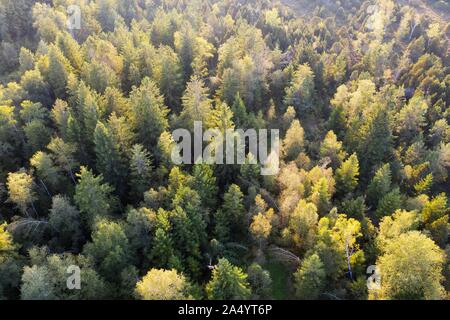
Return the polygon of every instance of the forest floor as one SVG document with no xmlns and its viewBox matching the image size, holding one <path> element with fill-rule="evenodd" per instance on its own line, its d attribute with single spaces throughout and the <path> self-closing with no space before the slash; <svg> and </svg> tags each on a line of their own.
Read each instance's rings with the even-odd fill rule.
<svg viewBox="0 0 450 320">
<path fill-rule="evenodd" d="M 270 273 L 272 280 L 272 291 L 273 297 L 277 300 L 284 300 L 288 298 L 289 294 L 286 289 L 289 287 L 288 282 L 288 272 L 286 272 L 286 267 L 282 263 L 275 261 L 269 260 L 263 267 Z"/>
</svg>

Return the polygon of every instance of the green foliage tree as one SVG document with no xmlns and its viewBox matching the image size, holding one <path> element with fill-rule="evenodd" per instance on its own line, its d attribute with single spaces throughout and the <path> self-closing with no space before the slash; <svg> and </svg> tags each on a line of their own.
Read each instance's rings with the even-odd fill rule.
<svg viewBox="0 0 450 320">
<path fill-rule="evenodd" d="M 317 254 L 312 254 L 303 260 L 301 265 L 294 275 L 295 282 L 294 284 L 296 292 L 296 298 L 304 300 L 313 300 L 319 298 L 321 294 L 322 294 L 326 284 L 326 275 L 323 263 L 322 262 Z"/>
<path fill-rule="evenodd" d="M 380 200 L 376 211 L 376 215 L 380 218 L 384 217 L 385 216 L 390 215 L 402 207 L 403 201 L 402 196 L 398 188 L 395 188 L 390 192 L 384 195 Z"/>
<path fill-rule="evenodd" d="M 142 145 L 137 144 L 132 147 L 131 151 L 130 162 L 130 178 L 129 183 L 131 191 L 132 196 L 136 199 L 142 198 L 144 192 L 148 190 L 151 184 L 152 180 L 152 173 L 153 169 L 152 164 L 152 160 L 150 154 Z"/>
<path fill-rule="evenodd" d="M 314 81 L 314 73 L 311 68 L 307 65 L 299 65 L 297 69 L 294 73 L 290 86 L 286 89 L 285 104 L 294 106 L 298 112 L 303 112 L 309 110 L 312 106 L 312 99 L 314 95 L 315 86 Z"/>
<path fill-rule="evenodd" d="M 133 208 L 128 210 L 126 218 L 126 222 L 124 229 L 126 235 L 129 240 L 132 251 L 138 259 L 138 265 L 144 265 L 149 263 L 148 259 L 150 255 L 150 251 L 152 247 L 153 235 L 153 230 L 156 224 L 156 211 L 146 208 L 135 209 Z"/>
<path fill-rule="evenodd" d="M 74 173 L 74 169 L 78 167 L 78 162 L 75 157 L 74 152 L 75 154 L 75 149 L 74 145 L 64 142 L 61 138 L 55 137 L 57 138 L 53 138 L 47 148 L 52 152 L 53 158 L 55 162 L 60 168 L 68 173 L 74 183 L 76 183 Z"/>
<path fill-rule="evenodd" d="M 283 236 L 293 243 L 296 249 L 302 252 L 306 252 L 314 246 L 316 239 L 317 225 L 319 218 L 316 205 L 308 203 L 304 200 L 300 200 L 294 211 L 289 217 L 288 227 L 283 232 Z"/>
<path fill-rule="evenodd" d="M 77 250 L 84 237 L 83 234 L 82 224 L 80 212 L 70 202 L 67 198 L 59 195 L 53 197 L 52 204 L 49 215 L 49 224 L 55 237 L 52 242 L 52 247 L 64 249 L 70 249 Z"/>
<path fill-rule="evenodd" d="M 171 221 L 169 220 L 170 216 L 170 212 L 166 211 L 160 208 L 157 213 L 157 218 L 156 223 L 154 228 L 153 239 L 153 245 L 150 252 L 150 258 L 155 265 L 162 268 L 171 268 L 178 270 L 182 270 L 181 262 L 175 251 L 175 245 L 170 233 L 172 229 Z"/>
<path fill-rule="evenodd" d="M 180 59 L 175 51 L 169 46 L 162 46 L 157 49 L 157 54 L 154 61 L 152 61 L 152 78 L 155 82 L 164 96 L 164 99 L 168 106 L 175 108 L 179 108 L 180 104 L 180 99 L 182 94 L 183 84 L 182 79 L 183 81 L 182 67 Z"/>
<path fill-rule="evenodd" d="M 109 294 L 106 283 L 95 270 L 91 260 L 83 255 L 74 255 L 69 253 L 61 254 L 49 254 L 46 248 L 34 248 L 30 250 L 31 266 L 25 266 L 22 278 L 22 283 L 20 289 L 21 299 L 26 300 L 92 300 L 106 298 Z M 68 271 L 70 266 L 78 266 L 80 269 L 80 290 L 72 290 L 68 289 L 67 284 Z"/>
<path fill-rule="evenodd" d="M 152 151 L 154 148 L 160 135 L 168 128 L 168 122 L 167 118 L 168 110 L 164 104 L 164 100 L 160 93 L 158 88 L 154 82 L 148 78 L 143 79 L 140 87 L 134 87 L 134 88 L 130 95 L 130 99 L 131 107 L 129 116 L 131 124 L 139 139 L 147 150 Z M 147 134 L 152 131 L 151 135 Z"/>
<path fill-rule="evenodd" d="M 212 102 L 209 98 L 208 88 L 206 88 L 203 80 L 195 76 L 187 83 L 186 89 L 182 98 L 182 109 L 179 116 L 177 120 L 177 125 L 181 128 L 183 128 L 193 132 L 194 126 L 194 121 L 205 121 L 211 109 Z"/>
<path fill-rule="evenodd" d="M 97 223 L 97 224 L 92 236 L 92 241 L 86 244 L 83 250 L 84 254 L 92 258 L 98 269 L 99 273 L 109 281 L 113 283 L 119 280 L 117 276 L 119 274 L 131 264 L 132 257 L 130 255 L 130 247 L 128 239 L 125 234 L 123 226 L 119 223 L 102 220 Z"/>
<path fill-rule="evenodd" d="M 256 263 L 252 263 L 247 269 L 248 279 L 252 292 L 251 299 L 270 299 L 272 296 L 272 280 L 269 272 L 263 269 L 260 265 Z"/>
<path fill-rule="evenodd" d="M 450 270 L 442 250 L 450 257 L 448 187 L 450 161 L 449 60 L 447 54 L 449 27 L 442 18 L 449 9 L 442 1 L 314 1 L 298 0 L 300 12 L 287 1 L 245 1 L 127 0 L 57 1 L 1 0 L 0 13 L 0 299 L 77 299 L 232 298 L 397 299 L 403 298 L 441 299 L 450 287 Z M 244 165 L 223 165 L 230 154 L 224 151 L 227 129 L 256 129 L 259 143 L 264 137 L 263 129 L 280 131 L 279 147 L 270 142 L 267 151 L 280 147 L 279 162 L 273 152 L 265 165 L 260 143 L 258 155 L 245 140 Z M 196 121 L 202 122 L 202 133 L 212 129 L 191 156 L 194 164 L 176 164 L 171 157 L 176 147 L 172 131 L 182 128 L 193 132 Z M 380 291 L 368 290 L 366 268 L 379 261 L 391 272 Z M 69 291 L 64 285 L 69 263 L 82 267 L 82 290 Z M 81 28 L 72 28 L 79 12 L 69 12 L 74 3 L 82 11 Z M 268 177 L 260 166 L 280 169 Z M 214 270 L 210 284 L 204 283 L 207 269 Z M 212 156 L 199 159 L 199 149 Z M 298 271 L 289 270 L 294 263 Z"/>
<path fill-rule="evenodd" d="M 354 191 L 358 184 L 359 170 L 359 163 L 357 155 L 353 154 L 345 161 L 342 164 L 336 171 L 336 175 L 335 175 L 337 190 L 339 194 L 344 195 L 350 193 Z"/>
<path fill-rule="evenodd" d="M 447 205 L 447 199 L 446 195 L 442 193 L 434 198 L 426 202 L 422 210 L 421 214 L 423 223 L 425 224 L 425 228 L 430 232 L 433 240 L 439 245 L 443 248 L 446 245 L 450 231 L 449 218 L 449 209 Z"/>
<path fill-rule="evenodd" d="M 294 120 L 291 125 L 286 134 L 286 136 L 283 142 L 283 155 L 286 161 L 294 161 L 303 150 L 304 146 L 304 131 L 300 124 L 299 120 Z"/>
<path fill-rule="evenodd" d="M 438 299 L 442 298 L 444 294 L 444 290 L 442 286 L 442 271 L 444 260 L 444 254 L 435 243 L 424 235 L 417 231 L 412 231 L 407 233 L 402 234 L 397 238 L 388 243 L 385 249 L 385 254 L 379 257 L 377 264 L 380 269 L 382 280 L 379 298 L 383 299 Z"/>
<path fill-rule="evenodd" d="M 216 214 L 216 218 L 215 233 L 218 240 L 222 242 L 227 242 L 232 239 L 232 235 L 241 235 L 245 229 L 245 225 L 243 225 L 243 218 L 245 214 L 244 210 L 243 201 L 243 194 L 240 189 L 238 185 L 231 185 L 227 191 L 224 196 L 224 201 L 222 207 L 218 210 Z"/>
<path fill-rule="evenodd" d="M 96 158 L 97 171 L 102 175 L 109 184 L 114 187 L 119 194 L 124 194 L 125 178 L 127 174 L 127 165 L 124 156 L 121 152 L 119 143 L 117 138 L 111 130 L 101 122 L 98 122 L 94 133 L 94 139 Z"/>
<path fill-rule="evenodd" d="M 212 169 L 211 166 L 204 164 L 195 164 L 192 173 L 193 177 L 192 185 L 193 189 L 197 191 L 198 195 L 200 196 L 201 202 L 205 207 L 213 209 L 216 207 L 217 199 L 217 194 L 218 190 L 217 185 L 216 178 Z"/>
<path fill-rule="evenodd" d="M 81 167 L 80 173 L 76 175 L 79 179 L 75 192 L 74 199 L 82 214 L 83 221 L 92 229 L 97 219 L 111 215 L 114 208 L 111 197 L 111 193 L 113 189 L 111 186 L 103 182 L 103 177 L 94 175 L 91 170 L 90 170 L 85 167 Z"/>
<path fill-rule="evenodd" d="M 66 97 L 69 73 L 72 71 L 69 61 L 65 58 L 61 51 L 56 46 L 50 45 L 48 53 L 48 66 L 43 72 L 44 77 L 49 84 L 52 90 L 55 97 L 60 98 L 64 98 Z"/>
<path fill-rule="evenodd" d="M 59 168 L 55 166 L 53 159 L 50 155 L 41 151 L 37 151 L 30 160 L 30 164 L 35 168 L 37 176 L 43 185 L 47 190 L 47 184 L 55 189 L 61 181 L 61 177 Z"/>
<path fill-rule="evenodd" d="M 7 186 L 9 193 L 9 200 L 16 204 L 20 210 L 25 214 L 30 205 L 37 199 L 36 196 L 33 185 L 33 177 L 23 171 L 20 171 L 15 173 L 9 173 L 7 180 Z"/>
<path fill-rule="evenodd" d="M 248 276 L 243 272 L 241 268 L 233 266 L 227 259 L 223 258 L 218 261 L 218 263 L 213 270 L 211 279 L 206 286 L 206 290 L 207 298 L 211 300 L 223 300 L 244 299 L 248 299 L 251 294 L 251 290 L 247 280 Z"/>
<path fill-rule="evenodd" d="M 2 223 L 0 226 L 0 299 L 17 299 L 17 289 L 20 283 L 22 264 L 17 253 L 18 246 L 13 241 L 11 234 L 8 232 L 6 223 Z"/>
<path fill-rule="evenodd" d="M 382 197 L 388 193 L 391 189 L 391 170 L 389 164 L 386 164 L 376 171 L 375 175 L 369 185 L 367 189 L 367 200 L 369 204 L 373 207 L 377 207 L 378 204 Z"/>
<path fill-rule="evenodd" d="M 330 159 L 332 167 L 336 169 L 340 166 L 346 157 L 346 153 L 343 149 L 342 142 L 338 141 L 336 134 L 332 131 L 329 131 L 322 142 L 320 146 L 320 158 L 324 158 L 328 157 Z"/>
</svg>

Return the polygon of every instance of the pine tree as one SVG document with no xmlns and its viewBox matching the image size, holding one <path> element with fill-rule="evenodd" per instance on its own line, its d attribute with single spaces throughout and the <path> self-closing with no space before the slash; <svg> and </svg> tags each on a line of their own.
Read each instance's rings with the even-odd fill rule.
<svg viewBox="0 0 450 320">
<path fill-rule="evenodd" d="M 419 134 L 426 123 L 425 120 L 425 116 L 428 109 L 428 105 L 426 100 L 420 93 L 416 93 L 414 96 L 405 107 L 401 109 L 396 118 L 397 129 L 396 131 L 400 137 L 401 141 L 410 141 L 414 138 Z"/>
<path fill-rule="evenodd" d="M 334 169 L 338 168 L 346 157 L 346 153 L 343 149 L 342 142 L 338 141 L 337 137 L 333 131 L 329 131 L 322 142 L 320 146 L 320 157 L 323 159 L 327 157 L 331 160 L 331 165 Z"/>
<path fill-rule="evenodd" d="M 354 191 L 358 184 L 359 170 L 359 163 L 357 155 L 353 154 L 345 161 L 342 164 L 336 171 L 336 176 L 335 174 L 337 190 L 340 195 L 344 195 L 350 193 Z"/>
<path fill-rule="evenodd" d="M 154 229 L 153 238 L 153 245 L 150 254 L 150 258 L 152 262 L 157 266 L 161 268 L 172 268 L 181 271 L 183 270 L 179 257 L 176 255 L 174 242 L 171 236 L 171 232 L 172 226 L 170 220 L 170 212 L 166 211 L 160 208 L 157 213 L 157 221 Z"/>
<path fill-rule="evenodd" d="M 48 56 L 48 69 L 44 71 L 44 75 L 52 90 L 55 97 L 64 99 L 67 93 L 66 88 L 67 87 L 69 74 L 72 70 L 69 62 L 55 45 L 51 45 L 49 49 Z"/>
<path fill-rule="evenodd" d="M 54 238 L 52 242 L 52 246 L 58 249 L 69 250 L 78 250 L 80 243 L 83 239 L 81 215 L 77 208 L 72 205 L 67 198 L 59 195 L 52 198 L 52 206 L 49 215 L 49 224 L 51 227 L 54 234 Z"/>
<path fill-rule="evenodd" d="M 272 296 L 272 281 L 270 273 L 266 270 L 263 269 L 260 265 L 256 263 L 252 263 L 247 269 L 248 277 L 248 281 L 250 285 L 252 292 L 251 299 L 270 299 Z"/>
<path fill-rule="evenodd" d="M 322 294 L 326 284 L 326 275 L 323 264 L 320 258 L 317 254 L 312 254 L 304 259 L 294 275 L 295 281 L 296 298 L 304 300 L 312 300 L 320 298 L 321 294 Z"/>
<path fill-rule="evenodd" d="M 387 194 L 391 189 L 391 170 L 389 164 L 385 164 L 379 169 L 377 171 L 367 189 L 367 200 L 370 205 L 375 208 L 377 207 L 378 203 L 383 195 Z"/>
<path fill-rule="evenodd" d="M 46 145 L 50 142 L 52 133 L 51 129 L 41 120 L 33 120 L 25 125 L 23 128 L 27 142 L 27 146 L 31 154 L 32 154 L 40 150 L 44 149 Z"/>
<path fill-rule="evenodd" d="M 100 274 L 112 283 L 116 282 L 120 279 L 117 275 L 121 273 L 131 262 L 129 241 L 128 240 L 121 224 L 114 222 L 109 222 L 105 220 L 102 220 L 98 222 L 92 235 L 92 242 L 87 243 L 83 249 L 83 253 L 92 258 L 94 262 L 97 266 Z"/>
<path fill-rule="evenodd" d="M 48 110 L 42 107 L 41 103 L 33 103 L 29 101 L 23 101 L 21 104 L 20 117 L 24 124 L 23 129 L 25 136 L 27 142 L 25 147 L 28 152 L 32 154 L 37 151 L 44 149 L 51 139 L 52 131 L 48 125 Z"/>
<path fill-rule="evenodd" d="M 290 86 L 286 89 L 285 104 L 294 106 L 300 114 L 308 110 L 312 107 L 312 98 L 314 94 L 315 87 L 314 86 L 314 74 L 311 68 L 307 65 L 299 65 L 297 69 L 294 73 Z"/>
<path fill-rule="evenodd" d="M 215 233 L 218 240 L 224 243 L 242 234 L 246 230 L 244 220 L 245 213 L 243 203 L 243 195 L 238 185 L 231 185 L 224 196 L 224 201 L 222 206 L 216 214 L 216 220 Z"/>
<path fill-rule="evenodd" d="M 316 205 L 318 211 L 322 216 L 328 213 L 331 208 L 331 200 L 332 194 L 330 193 L 329 182 L 325 177 L 321 177 L 313 186 L 310 197 L 312 202 Z"/>
<path fill-rule="evenodd" d="M 139 141 L 141 141 L 146 149 L 150 151 L 154 150 L 160 136 L 168 127 L 168 122 L 167 118 L 168 110 L 164 103 L 163 97 L 160 95 L 159 90 L 154 82 L 148 78 L 143 79 L 140 87 L 134 87 L 130 95 L 130 99 L 131 107 L 129 116 L 131 124 L 137 134 Z M 148 134 L 149 131 L 153 134 Z"/>
<path fill-rule="evenodd" d="M 393 139 L 389 115 L 387 110 L 380 108 L 373 117 L 368 126 L 368 131 L 362 139 L 361 138 L 358 155 L 363 155 L 361 163 L 361 172 L 368 173 L 375 167 L 384 162 L 388 162 L 392 155 L 392 143 Z"/>
<path fill-rule="evenodd" d="M 81 212 L 84 220 L 90 228 L 93 228 L 96 221 L 99 218 L 105 217 L 112 214 L 114 209 L 111 196 L 113 189 L 111 186 L 105 183 L 102 176 L 95 176 L 90 170 L 85 167 L 81 167 L 80 173 L 76 175 L 79 179 L 75 192 L 74 199 Z"/>
<path fill-rule="evenodd" d="M 25 95 L 28 100 L 36 102 L 42 103 L 42 105 L 48 107 L 52 105 L 53 99 L 51 93 L 51 89 L 49 84 L 45 81 L 43 76 L 39 69 L 32 69 L 34 70 L 29 70 L 24 73 L 21 78 L 20 83 L 21 88 L 25 91 Z"/>
<path fill-rule="evenodd" d="M 211 109 L 212 102 L 209 98 L 208 90 L 205 86 L 203 81 L 199 78 L 194 76 L 188 83 L 184 94 L 182 98 L 182 110 L 176 122 L 179 127 L 186 129 L 192 132 L 194 128 L 194 121 L 205 121 Z"/>
<path fill-rule="evenodd" d="M 403 201 L 402 196 L 399 189 L 397 188 L 396 188 L 391 191 L 383 196 L 382 197 L 378 203 L 376 214 L 379 218 L 390 215 L 402 207 Z"/>
<path fill-rule="evenodd" d="M 78 167 L 78 163 L 74 156 L 75 150 L 74 145 L 66 143 L 59 137 L 53 138 L 47 148 L 52 152 L 53 158 L 55 162 L 60 168 L 68 173 L 72 180 L 75 185 L 75 181 L 74 170 Z"/>
<path fill-rule="evenodd" d="M 289 216 L 288 227 L 283 232 L 283 236 L 293 243 L 291 244 L 300 252 L 306 252 L 314 246 L 316 239 L 317 224 L 319 217 L 316 206 L 312 203 L 308 203 L 304 200 L 300 200 L 293 213 Z"/>
<path fill-rule="evenodd" d="M 234 129 L 233 117 L 233 113 L 228 105 L 224 102 L 216 101 L 216 107 L 210 111 L 206 120 L 206 127 L 209 129 L 217 129 L 225 136 L 226 129 Z"/>
<path fill-rule="evenodd" d="M 226 259 L 222 257 L 213 270 L 212 277 L 206 286 L 206 290 L 207 298 L 211 300 L 218 300 L 249 299 L 251 292 L 247 279 L 248 275 L 243 272 L 241 268 L 234 266 Z"/>
<path fill-rule="evenodd" d="M 195 164 L 192 173 L 193 179 L 192 186 L 197 192 L 200 197 L 202 205 L 206 208 L 211 210 L 215 209 L 217 200 L 217 195 L 218 189 L 215 176 L 211 166 L 204 164 Z"/>
<path fill-rule="evenodd" d="M 187 271 L 190 276 L 199 276 L 201 269 L 201 245 L 205 243 L 207 238 L 206 231 L 206 226 L 198 212 L 192 211 L 188 213 L 180 207 L 176 207 L 169 217 L 172 225 L 171 235 L 174 240 L 174 246 L 179 253 L 178 255 L 182 260 L 183 269 Z"/>
<path fill-rule="evenodd" d="M 27 213 L 27 210 L 30 205 L 32 205 L 34 210 L 33 202 L 37 199 L 33 186 L 33 177 L 28 174 L 23 170 L 15 173 L 9 172 L 7 179 L 7 186 L 9 194 L 9 200 L 16 204 L 23 213 Z"/>
<path fill-rule="evenodd" d="M 286 134 L 285 138 L 283 141 L 283 147 L 282 147 L 284 159 L 287 161 L 294 161 L 303 150 L 304 146 L 304 131 L 299 121 L 300 120 L 295 119 L 292 123 Z"/>
<path fill-rule="evenodd" d="M 96 158 L 96 163 L 98 172 L 103 175 L 105 179 L 119 194 L 123 195 L 126 187 L 125 184 L 125 178 L 127 174 L 126 162 L 125 161 L 124 156 L 121 152 L 117 139 L 108 127 L 101 122 L 98 122 L 94 133 L 94 139 Z"/>
<path fill-rule="evenodd" d="M 40 182 L 49 193 L 47 183 L 51 188 L 55 189 L 61 181 L 60 170 L 55 165 L 51 156 L 45 152 L 39 151 L 33 155 L 33 156 L 30 160 L 30 164 L 35 168 L 37 176 Z"/>
<path fill-rule="evenodd" d="M 238 93 L 235 98 L 234 102 L 231 108 L 231 109 L 233 113 L 233 121 L 238 129 L 245 129 L 249 128 L 251 124 L 249 122 L 249 115 L 247 112 L 246 107 L 243 100 L 241 98 L 239 92 Z"/>
<path fill-rule="evenodd" d="M 100 119 L 100 109 L 98 105 L 98 95 L 93 92 L 82 80 L 73 91 L 71 100 L 69 100 L 71 107 L 67 123 L 67 134 L 68 138 L 67 142 L 78 144 L 78 152 L 80 159 L 87 163 L 93 162 L 91 157 L 94 153 L 94 134 L 97 123 Z"/>
<path fill-rule="evenodd" d="M 142 199 L 143 193 L 149 189 L 152 182 L 152 170 L 153 172 L 152 162 L 150 154 L 142 145 L 137 144 L 131 149 L 130 166 L 130 179 L 129 184 L 131 191 L 131 193 L 134 199 Z"/>
<path fill-rule="evenodd" d="M 164 97 L 165 101 L 172 109 L 179 110 L 181 95 L 182 97 L 183 83 L 182 65 L 178 56 L 170 46 L 162 46 L 157 49 L 158 51 L 154 61 L 152 63 L 152 78 L 158 86 Z"/>
</svg>

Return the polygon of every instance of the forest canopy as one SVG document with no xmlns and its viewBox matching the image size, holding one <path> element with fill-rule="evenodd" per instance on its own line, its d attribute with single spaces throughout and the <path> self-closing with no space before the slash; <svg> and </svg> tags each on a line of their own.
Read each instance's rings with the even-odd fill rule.
<svg viewBox="0 0 450 320">
<path fill-rule="evenodd" d="M 0 299 L 215 299 L 448 299 L 450 295 L 449 187 L 450 144 L 450 6 L 447 1 L 403 0 L 300 1 L 286 0 L 0 0 Z M 280 170 L 276 175 L 260 175 L 260 164 L 252 164 L 249 153 L 243 165 L 209 164 L 175 164 L 170 156 L 175 144 L 171 133 L 180 127 L 191 131 L 198 120 L 207 128 L 278 129 L 281 137 Z M 80 288 L 69 288 L 67 280 L 74 265 L 80 270 Z"/>
</svg>

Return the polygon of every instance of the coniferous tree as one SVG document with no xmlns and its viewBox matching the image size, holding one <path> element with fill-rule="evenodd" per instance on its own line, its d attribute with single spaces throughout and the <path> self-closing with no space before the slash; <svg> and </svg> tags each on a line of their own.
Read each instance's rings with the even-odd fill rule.
<svg viewBox="0 0 450 320">
<path fill-rule="evenodd" d="M 102 175 L 109 184 L 114 187 L 119 194 L 124 194 L 125 180 L 127 173 L 127 169 L 125 160 L 116 137 L 112 131 L 106 126 L 102 122 L 98 122 L 94 134 L 94 140 L 96 156 L 96 163 L 98 172 Z"/>
<path fill-rule="evenodd" d="M 232 265 L 229 261 L 224 258 L 221 258 L 213 270 L 212 277 L 206 287 L 206 291 L 208 299 L 213 300 L 247 299 L 251 296 L 251 291 L 247 279 L 248 275 L 243 272 L 241 268 Z"/>
<path fill-rule="evenodd" d="M 371 182 L 368 187 L 367 192 L 367 198 L 368 202 L 371 206 L 376 207 L 381 199 L 381 197 L 390 191 L 391 187 L 391 170 L 389 164 L 385 164 L 379 169 L 377 171 Z"/>
<path fill-rule="evenodd" d="M 28 174 L 22 170 L 18 172 L 14 173 L 9 173 L 7 180 L 7 186 L 9 194 L 9 200 L 18 206 L 18 207 L 23 213 L 27 213 L 27 209 L 32 205 L 34 209 L 33 202 L 37 199 L 36 194 L 34 190 L 33 183 L 33 177 Z"/>
<path fill-rule="evenodd" d="M 336 170 L 336 181 L 338 193 L 342 195 L 353 192 L 358 185 L 359 169 L 359 163 L 357 155 L 353 153 L 347 160 L 342 163 L 341 167 Z"/>
<path fill-rule="evenodd" d="M 75 202 L 80 210 L 84 221 L 91 228 L 93 228 L 97 219 L 100 218 L 105 217 L 112 214 L 114 209 L 114 204 L 112 203 L 111 194 L 113 189 L 110 185 L 105 183 L 102 176 L 95 176 L 90 170 L 85 167 L 81 167 L 80 173 L 76 175 L 79 179 L 76 188 L 74 198 Z"/>
<path fill-rule="evenodd" d="M 99 273 L 108 280 L 114 283 L 119 280 L 117 276 L 119 274 L 131 263 L 130 250 L 129 242 L 126 236 L 122 225 L 114 222 L 111 222 L 104 220 L 98 222 L 92 235 L 92 241 L 86 244 L 83 250 L 84 254 L 92 258 L 94 262 L 98 267 Z"/>
<path fill-rule="evenodd" d="M 200 197 L 202 204 L 207 208 L 213 209 L 216 207 L 217 199 L 217 194 L 218 190 L 214 173 L 211 166 L 203 164 L 194 165 L 192 176 L 193 174 L 193 187 L 197 192 Z"/>
<path fill-rule="evenodd" d="M 294 275 L 295 281 L 296 297 L 303 300 L 318 299 L 323 292 L 326 284 L 326 276 L 323 264 L 320 258 L 316 253 L 304 259 L 301 265 L 297 271 Z"/>
<path fill-rule="evenodd" d="M 142 198 L 144 192 L 148 190 L 152 182 L 152 170 L 153 172 L 152 162 L 150 154 L 142 145 L 137 144 L 131 149 L 130 166 L 130 177 L 129 184 L 131 191 L 131 193 L 136 200 Z"/>
<path fill-rule="evenodd" d="M 159 90 L 154 82 L 148 78 L 144 78 L 140 87 L 134 87 L 134 88 L 130 95 L 130 99 L 131 107 L 129 116 L 131 124 L 139 139 L 147 149 L 147 150 L 152 151 L 157 143 L 157 138 L 168 128 L 168 122 L 167 118 L 168 110 L 164 103 L 163 97 L 160 94 Z M 147 134 L 152 131 L 151 135 Z"/>
<path fill-rule="evenodd" d="M 49 215 L 49 224 L 51 227 L 54 234 L 54 240 L 52 244 L 53 247 L 59 248 L 67 250 L 69 249 L 77 250 L 83 238 L 83 233 L 81 217 L 80 213 L 77 208 L 73 206 L 67 198 L 57 195 L 52 198 L 52 206 Z"/>
<path fill-rule="evenodd" d="M 224 197 L 224 201 L 222 206 L 216 214 L 216 218 L 215 233 L 219 241 L 223 242 L 227 242 L 237 235 L 241 235 L 244 230 L 245 226 L 242 222 L 242 218 L 244 217 L 243 195 L 240 189 L 237 185 L 231 185 L 228 190 Z"/>
</svg>

